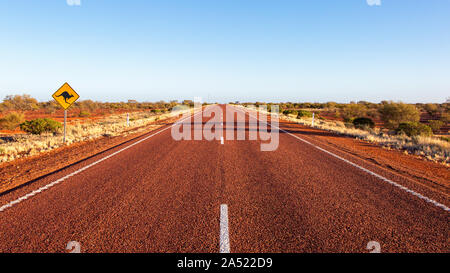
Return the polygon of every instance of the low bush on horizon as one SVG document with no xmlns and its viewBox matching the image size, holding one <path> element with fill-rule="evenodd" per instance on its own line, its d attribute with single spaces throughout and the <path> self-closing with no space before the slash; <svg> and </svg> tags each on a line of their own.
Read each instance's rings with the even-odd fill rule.
<svg viewBox="0 0 450 273">
<path fill-rule="evenodd" d="M 59 132 L 62 127 L 61 123 L 49 118 L 37 118 L 39 119 L 35 119 L 28 121 L 26 121 L 21 124 L 20 125 L 21 130 L 36 135 L 40 135 L 43 133 L 53 133 L 55 134 Z"/>
<path fill-rule="evenodd" d="M 432 130 L 433 132 L 437 132 L 444 126 L 444 122 L 440 120 L 430 120 L 428 121 L 428 125 Z"/>
<path fill-rule="evenodd" d="M 382 105 L 382 106 L 379 110 L 381 117 L 385 124 L 387 128 L 392 129 L 396 129 L 402 123 L 419 122 L 420 118 L 420 113 L 418 109 L 413 105 L 402 103 L 389 102 Z"/>
<path fill-rule="evenodd" d="M 312 117 L 313 115 L 313 113 L 309 111 L 303 110 L 302 110 L 298 111 L 298 113 L 297 118 L 308 117 Z"/>
<path fill-rule="evenodd" d="M 369 118 L 364 117 L 361 117 L 354 119 L 352 122 L 355 128 L 360 129 L 374 128 L 375 126 L 375 124 L 373 120 Z"/>
<path fill-rule="evenodd" d="M 419 136 L 432 136 L 432 131 L 430 127 L 424 124 L 417 122 L 407 122 L 405 123 L 400 123 L 397 129 L 396 130 L 397 134 L 405 134 L 410 137 Z"/>
<path fill-rule="evenodd" d="M 290 109 L 286 110 L 285 109 L 282 113 L 285 115 L 289 115 L 290 114 L 294 115 L 298 115 L 298 111 Z"/>
<path fill-rule="evenodd" d="M 91 116 L 91 113 L 86 111 L 80 111 L 79 116 L 80 117 L 87 117 Z"/>
<path fill-rule="evenodd" d="M 10 113 L 1 118 L 0 119 L 0 129 L 13 130 L 20 126 L 19 125 L 25 121 L 24 115 L 23 113 L 19 113 L 14 112 Z"/>
</svg>

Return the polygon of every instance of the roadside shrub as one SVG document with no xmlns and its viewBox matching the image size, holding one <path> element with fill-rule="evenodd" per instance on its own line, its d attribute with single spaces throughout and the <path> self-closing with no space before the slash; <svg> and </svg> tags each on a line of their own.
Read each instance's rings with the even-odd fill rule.
<svg viewBox="0 0 450 273">
<path fill-rule="evenodd" d="M 355 118 L 363 116 L 365 116 L 367 111 L 367 107 L 363 104 L 359 104 L 351 103 L 352 104 L 344 105 L 340 110 L 340 114 L 343 118 L 345 122 L 352 122 Z"/>
<path fill-rule="evenodd" d="M 88 117 L 92 114 L 86 111 L 80 111 L 79 116 L 80 117 Z"/>
<path fill-rule="evenodd" d="M 31 121 L 26 121 L 20 125 L 20 128 L 24 131 L 28 133 L 39 135 L 45 132 L 57 133 L 62 127 L 61 123 L 58 122 L 54 120 L 47 118 L 37 118 L 39 119 L 29 120 Z"/>
<path fill-rule="evenodd" d="M 284 110 L 283 113 L 285 115 L 289 115 L 290 114 L 294 115 L 298 115 L 298 112 L 295 110 Z"/>
<path fill-rule="evenodd" d="M 449 123 L 450 121 L 450 114 L 449 112 L 446 112 L 442 113 L 442 114 L 440 118 L 440 120 L 444 122 L 445 123 Z"/>
<path fill-rule="evenodd" d="M 14 113 L 10 113 L 1 118 L 0 119 L 0 129 L 13 130 L 15 130 L 20 124 L 24 122 L 24 114 L 20 113 L 18 113 L 12 112 Z"/>
<path fill-rule="evenodd" d="M 375 126 L 375 124 L 372 119 L 364 117 L 361 117 L 354 119 L 353 122 L 352 122 L 355 127 L 356 128 L 361 129 L 374 128 Z"/>
<path fill-rule="evenodd" d="M 21 111 L 29 110 L 38 109 L 38 104 L 37 100 L 33 98 L 29 95 L 9 95 L 4 98 L 2 105 L 4 109 L 19 110 L 23 110 Z"/>
<path fill-rule="evenodd" d="M 382 119 L 388 128 L 393 129 L 398 128 L 401 123 L 415 123 L 419 122 L 420 118 L 420 114 L 417 108 L 413 105 L 403 103 L 399 103 L 387 102 L 382 105 L 379 110 Z"/>
<path fill-rule="evenodd" d="M 439 108 L 437 104 L 433 104 L 429 103 L 423 106 L 424 110 L 428 112 L 431 115 L 435 115 L 438 111 Z"/>
<path fill-rule="evenodd" d="M 350 118 L 346 117 L 348 118 L 344 118 L 344 122 L 347 123 L 351 123 L 352 125 L 355 118 Z"/>
<path fill-rule="evenodd" d="M 304 110 L 299 110 L 298 113 L 297 118 L 299 119 L 303 117 L 312 117 L 312 112 L 311 112 Z"/>
<path fill-rule="evenodd" d="M 397 129 L 396 130 L 397 134 L 405 134 L 410 137 L 415 136 L 430 136 L 432 135 L 432 131 L 430 127 L 424 124 L 417 122 L 409 122 L 405 123 L 400 123 Z"/>
<path fill-rule="evenodd" d="M 434 132 L 438 132 L 444 124 L 444 122 L 439 120 L 430 120 L 429 122 L 428 120 L 428 125 L 433 131 Z"/>
</svg>

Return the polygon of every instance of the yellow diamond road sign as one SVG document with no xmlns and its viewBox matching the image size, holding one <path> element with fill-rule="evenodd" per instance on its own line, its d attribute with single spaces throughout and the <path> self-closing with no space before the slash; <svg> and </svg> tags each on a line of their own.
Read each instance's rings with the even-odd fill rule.
<svg viewBox="0 0 450 273">
<path fill-rule="evenodd" d="M 68 83 L 64 83 L 62 87 L 57 90 L 52 96 L 65 110 L 71 106 L 79 97 L 79 95 L 72 89 Z"/>
</svg>

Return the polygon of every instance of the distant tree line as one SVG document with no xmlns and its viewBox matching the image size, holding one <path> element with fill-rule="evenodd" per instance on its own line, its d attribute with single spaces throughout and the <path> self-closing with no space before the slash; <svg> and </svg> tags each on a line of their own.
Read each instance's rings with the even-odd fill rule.
<svg viewBox="0 0 450 273">
<path fill-rule="evenodd" d="M 240 103 L 245 106 L 252 105 L 266 105 L 270 113 L 272 105 L 278 105 L 280 113 L 291 115 L 295 115 L 299 118 L 312 116 L 312 112 L 316 112 L 318 118 L 325 116 L 341 119 L 347 123 L 351 123 L 356 127 L 360 128 L 364 127 L 369 128 L 373 128 L 375 124 L 374 120 L 378 120 L 383 122 L 385 128 L 392 130 L 400 134 L 415 135 L 430 135 L 434 132 L 438 133 L 440 129 L 449 124 L 450 120 L 450 102 L 440 103 L 426 103 L 408 104 L 400 102 L 386 101 L 375 103 L 364 101 L 359 102 L 341 103 L 332 102 L 320 103 L 311 103 L 307 102 L 297 103 L 292 102 L 278 103 L 266 103 L 262 102 L 248 103 Z M 422 114 L 428 114 L 428 121 L 420 123 Z"/>
</svg>

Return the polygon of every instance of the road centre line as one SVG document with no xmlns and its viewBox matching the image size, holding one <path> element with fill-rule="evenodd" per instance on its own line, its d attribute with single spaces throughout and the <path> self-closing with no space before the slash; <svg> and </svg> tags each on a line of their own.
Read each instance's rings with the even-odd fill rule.
<svg viewBox="0 0 450 273">
<path fill-rule="evenodd" d="M 220 209 L 220 253 L 230 253 L 229 230 L 228 223 L 228 206 L 225 204 L 221 204 Z"/>
</svg>

